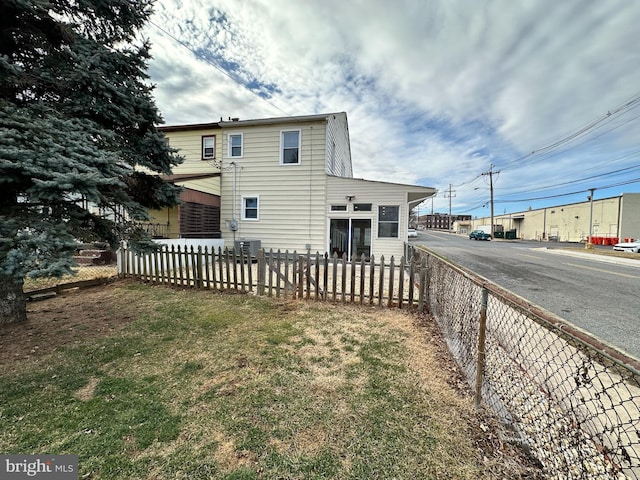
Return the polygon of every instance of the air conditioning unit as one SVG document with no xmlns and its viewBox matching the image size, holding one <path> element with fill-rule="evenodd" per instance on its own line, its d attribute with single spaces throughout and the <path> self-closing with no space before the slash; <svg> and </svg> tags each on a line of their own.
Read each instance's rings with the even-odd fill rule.
<svg viewBox="0 0 640 480">
<path fill-rule="evenodd" d="M 235 241 L 234 250 L 238 252 L 242 251 L 245 257 L 249 257 L 256 258 L 261 247 L 261 240 L 251 239 L 241 239 Z"/>
</svg>

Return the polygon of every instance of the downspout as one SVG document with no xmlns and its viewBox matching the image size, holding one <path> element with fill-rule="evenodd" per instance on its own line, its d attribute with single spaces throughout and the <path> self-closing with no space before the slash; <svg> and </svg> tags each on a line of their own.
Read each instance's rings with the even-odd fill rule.
<svg viewBox="0 0 640 480">
<path fill-rule="evenodd" d="M 229 164 L 233 166 L 232 190 L 232 221 L 236 227 L 232 226 L 234 246 L 236 241 L 237 222 L 236 215 L 236 173 L 237 165 L 234 161 Z"/>
<path fill-rule="evenodd" d="M 313 161 L 314 163 L 313 154 L 313 126 L 310 126 L 310 138 L 309 142 L 310 146 L 309 177 L 309 205 L 308 228 L 308 241 L 307 250 L 309 254 L 312 246 L 312 217 L 313 213 L 312 204 L 312 194 L 313 172 Z M 300 150 L 302 150 L 302 138 L 300 138 Z M 302 151 L 299 152 L 300 157 L 300 161 L 302 161 Z M 302 136 L 302 129 L 299 134 Z"/>
</svg>

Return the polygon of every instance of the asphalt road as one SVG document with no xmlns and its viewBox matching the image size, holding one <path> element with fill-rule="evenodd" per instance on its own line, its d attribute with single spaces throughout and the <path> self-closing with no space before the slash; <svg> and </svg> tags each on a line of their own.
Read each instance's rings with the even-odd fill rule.
<svg viewBox="0 0 640 480">
<path fill-rule="evenodd" d="M 412 243 L 422 244 L 459 265 L 471 270 L 498 285 L 549 311 L 639 359 L 640 356 L 640 253 L 637 261 L 579 253 L 572 253 L 562 249 L 563 245 L 519 240 L 514 241 L 504 240 L 481 241 L 469 240 L 467 236 L 435 232 L 420 232 L 417 239 L 412 239 Z"/>
</svg>

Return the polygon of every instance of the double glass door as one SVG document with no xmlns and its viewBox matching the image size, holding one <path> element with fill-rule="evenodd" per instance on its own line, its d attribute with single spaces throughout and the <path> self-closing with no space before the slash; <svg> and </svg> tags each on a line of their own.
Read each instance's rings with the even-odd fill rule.
<svg viewBox="0 0 640 480">
<path fill-rule="evenodd" d="M 353 219 L 330 219 L 330 255 L 336 253 L 340 257 L 346 252 L 349 259 L 354 257 L 359 259 L 363 253 L 368 260 L 371 254 L 371 219 Z"/>
</svg>

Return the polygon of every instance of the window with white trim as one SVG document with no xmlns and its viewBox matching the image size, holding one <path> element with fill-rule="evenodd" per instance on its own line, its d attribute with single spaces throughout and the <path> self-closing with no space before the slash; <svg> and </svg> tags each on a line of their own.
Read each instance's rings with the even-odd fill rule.
<svg viewBox="0 0 640 480">
<path fill-rule="evenodd" d="M 238 158 L 243 156 L 243 134 L 231 134 L 228 138 L 228 156 L 231 158 Z"/>
<path fill-rule="evenodd" d="M 211 136 L 202 136 L 202 159 L 204 160 L 215 159 L 215 135 Z"/>
<path fill-rule="evenodd" d="M 242 196 L 242 220 L 259 220 L 259 196 Z"/>
<path fill-rule="evenodd" d="M 378 206 L 378 238 L 398 238 L 399 230 L 399 206 Z"/>
<path fill-rule="evenodd" d="M 280 163 L 284 165 L 300 164 L 300 136 L 301 138 L 300 130 L 293 130 L 289 131 L 281 131 Z"/>
<path fill-rule="evenodd" d="M 368 212 L 372 211 L 372 204 L 370 203 L 354 203 L 353 206 L 353 210 L 356 211 L 364 211 Z"/>
</svg>

